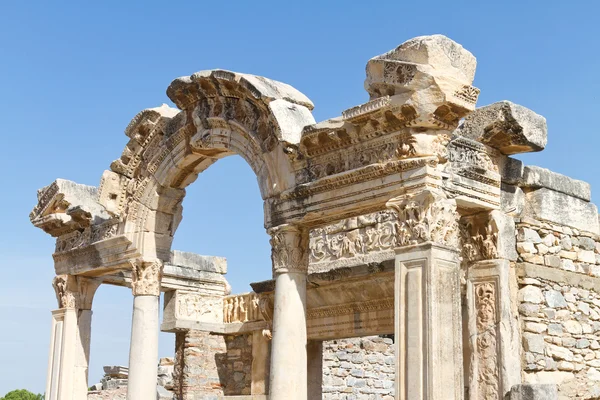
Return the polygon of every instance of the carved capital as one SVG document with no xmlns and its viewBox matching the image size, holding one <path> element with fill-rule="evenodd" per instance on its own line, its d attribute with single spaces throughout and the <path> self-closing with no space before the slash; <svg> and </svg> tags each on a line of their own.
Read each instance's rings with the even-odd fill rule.
<svg viewBox="0 0 600 400">
<path fill-rule="evenodd" d="M 272 249 L 271 255 L 274 274 L 280 273 L 295 272 L 307 273 L 308 269 L 308 234 L 307 230 L 291 225 L 281 225 L 269 230 L 271 237 L 270 241 Z"/>
<path fill-rule="evenodd" d="M 488 259 L 493 259 L 498 258 L 498 227 L 496 222 L 489 213 L 475 214 L 477 215 L 463 217 L 460 221 L 460 232 L 462 248 L 462 255 L 465 261 L 472 262 Z"/>
<path fill-rule="evenodd" d="M 58 275 L 53 280 L 53 284 L 56 294 L 59 308 L 70 308 L 90 310 L 91 308 L 94 295 L 101 282 L 101 280 L 84 277 L 69 275 Z"/>
<path fill-rule="evenodd" d="M 141 295 L 145 295 L 160 296 L 160 286 L 162 277 L 163 265 L 162 261 L 158 260 L 148 261 L 138 259 L 130 261 L 132 270 L 131 274 L 132 278 L 132 291 L 134 296 Z"/>
<path fill-rule="evenodd" d="M 426 242 L 432 242 L 451 247 L 458 247 L 458 220 L 459 216 L 456 210 L 456 202 L 446 197 L 443 193 L 426 190 L 417 194 L 412 194 L 398 197 L 388 201 L 387 205 L 398 213 L 398 221 L 396 227 L 396 246 L 414 245 Z"/>
</svg>

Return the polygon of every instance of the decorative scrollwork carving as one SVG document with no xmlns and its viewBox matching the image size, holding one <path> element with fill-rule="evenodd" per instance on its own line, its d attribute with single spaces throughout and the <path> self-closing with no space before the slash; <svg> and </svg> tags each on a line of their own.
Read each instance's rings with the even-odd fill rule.
<svg viewBox="0 0 600 400">
<path fill-rule="evenodd" d="M 475 297 L 476 321 L 477 336 L 476 343 L 476 352 L 478 359 L 477 367 L 478 399 L 493 400 L 499 399 L 499 376 L 497 354 L 496 303 L 496 287 L 494 282 L 481 282 L 474 284 L 473 288 Z"/>
<path fill-rule="evenodd" d="M 163 264 L 160 260 L 156 260 L 148 262 L 137 259 L 137 260 L 130 261 L 132 282 L 132 290 L 134 295 L 147 295 L 160 296 L 160 284 L 162 276 Z"/>
<path fill-rule="evenodd" d="M 271 257 L 273 265 L 273 269 L 275 273 L 292 272 L 301 272 L 306 273 L 308 269 L 308 236 L 306 230 L 290 225 L 282 225 L 268 230 L 271 237 L 270 241 L 272 249 Z"/>
<path fill-rule="evenodd" d="M 57 275 L 53 280 L 52 284 L 55 290 L 59 308 L 91 309 L 92 300 L 96 290 L 101 283 L 100 280 L 80 276 L 66 275 Z"/>
<path fill-rule="evenodd" d="M 448 199 L 444 194 L 427 190 L 417 194 L 405 196 L 390 200 L 387 205 L 398 213 L 398 221 L 396 227 L 396 244 L 400 246 L 413 245 L 425 242 L 433 242 L 452 247 L 458 247 L 458 214 L 456 210 L 456 201 Z"/>
</svg>

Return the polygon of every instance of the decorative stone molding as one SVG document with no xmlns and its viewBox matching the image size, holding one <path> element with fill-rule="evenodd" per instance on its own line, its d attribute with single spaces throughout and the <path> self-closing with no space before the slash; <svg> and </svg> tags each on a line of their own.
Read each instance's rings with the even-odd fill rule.
<svg viewBox="0 0 600 400">
<path fill-rule="evenodd" d="M 162 276 L 163 262 L 158 260 L 148 262 L 137 259 L 130 262 L 132 269 L 132 290 L 134 296 L 143 295 L 160 296 L 160 284 Z"/>
<path fill-rule="evenodd" d="M 52 283 L 56 293 L 59 308 L 70 308 L 90 310 L 95 292 L 101 283 L 101 280 L 78 276 L 68 275 L 59 275 L 54 278 Z"/>
<path fill-rule="evenodd" d="M 419 193 L 399 197 L 388 201 L 387 205 L 398 213 L 398 221 L 396 227 L 396 246 L 405 246 L 428 242 L 432 242 L 446 246 L 453 247 L 458 247 L 458 215 L 455 201 L 447 198 L 443 193 L 426 190 Z"/>
<path fill-rule="evenodd" d="M 297 273 L 307 273 L 308 269 L 308 232 L 304 229 L 291 225 L 281 225 L 269 230 L 271 237 L 270 241 L 272 248 L 271 256 L 273 265 L 273 270 L 275 274 L 292 272 Z"/>
<path fill-rule="evenodd" d="M 489 259 L 494 259 L 498 258 L 498 227 L 496 222 L 489 213 L 483 213 L 461 218 L 460 225 L 460 232 L 462 244 L 462 255 L 465 261 L 471 262 Z"/>
</svg>

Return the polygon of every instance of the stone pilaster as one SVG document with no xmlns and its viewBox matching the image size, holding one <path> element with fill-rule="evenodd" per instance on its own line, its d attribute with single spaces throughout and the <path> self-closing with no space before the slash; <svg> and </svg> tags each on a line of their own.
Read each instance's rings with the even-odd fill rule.
<svg viewBox="0 0 600 400">
<path fill-rule="evenodd" d="M 466 279 L 467 324 L 468 349 L 467 353 L 469 399 L 482 400 L 505 398 L 513 386 L 521 383 L 521 370 L 518 320 L 511 307 L 511 280 L 516 278 L 511 274 L 510 259 L 514 251 L 514 225 L 511 218 L 496 211 L 490 213 L 483 213 L 461 218 L 461 231 L 463 259 L 467 264 Z"/>
<path fill-rule="evenodd" d="M 307 400 L 307 359 L 306 346 L 307 342 L 306 327 L 306 280 L 308 268 L 308 232 L 301 228 L 290 225 L 281 225 L 270 230 L 272 251 L 272 261 L 276 284 L 275 288 L 273 322 L 270 383 L 270 400 Z"/>
<path fill-rule="evenodd" d="M 91 307 L 94 294 L 101 282 L 96 279 L 67 275 L 55 276 L 53 286 L 56 292 L 59 309 L 52 312 L 51 346 L 50 350 L 46 391 L 49 399 L 80 400 L 86 399 L 88 388 L 88 374 L 90 350 L 92 312 Z"/>
<path fill-rule="evenodd" d="M 396 366 L 396 399 L 402 400 L 419 399 L 464 399 L 463 378 L 462 332 L 459 272 L 458 229 L 458 218 L 455 201 L 447 199 L 443 194 L 431 191 L 424 191 L 420 193 L 391 200 L 387 205 L 398 212 L 395 278 L 395 327 L 397 361 Z"/>
<path fill-rule="evenodd" d="M 156 397 L 158 349 L 160 284 L 163 264 L 160 260 L 145 261 L 141 260 L 131 261 L 132 273 L 132 290 L 134 297 L 129 363 L 129 377 L 127 399 L 132 400 L 151 398 Z"/>
</svg>

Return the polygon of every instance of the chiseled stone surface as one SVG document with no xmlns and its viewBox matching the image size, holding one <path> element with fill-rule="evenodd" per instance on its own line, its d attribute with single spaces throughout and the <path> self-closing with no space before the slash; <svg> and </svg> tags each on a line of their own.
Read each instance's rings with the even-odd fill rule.
<svg viewBox="0 0 600 400">
<path fill-rule="evenodd" d="M 510 396 L 509 400 L 558 400 L 558 394 L 556 385 L 548 384 L 522 384 L 520 385 L 516 385 L 511 389 Z"/>
</svg>

